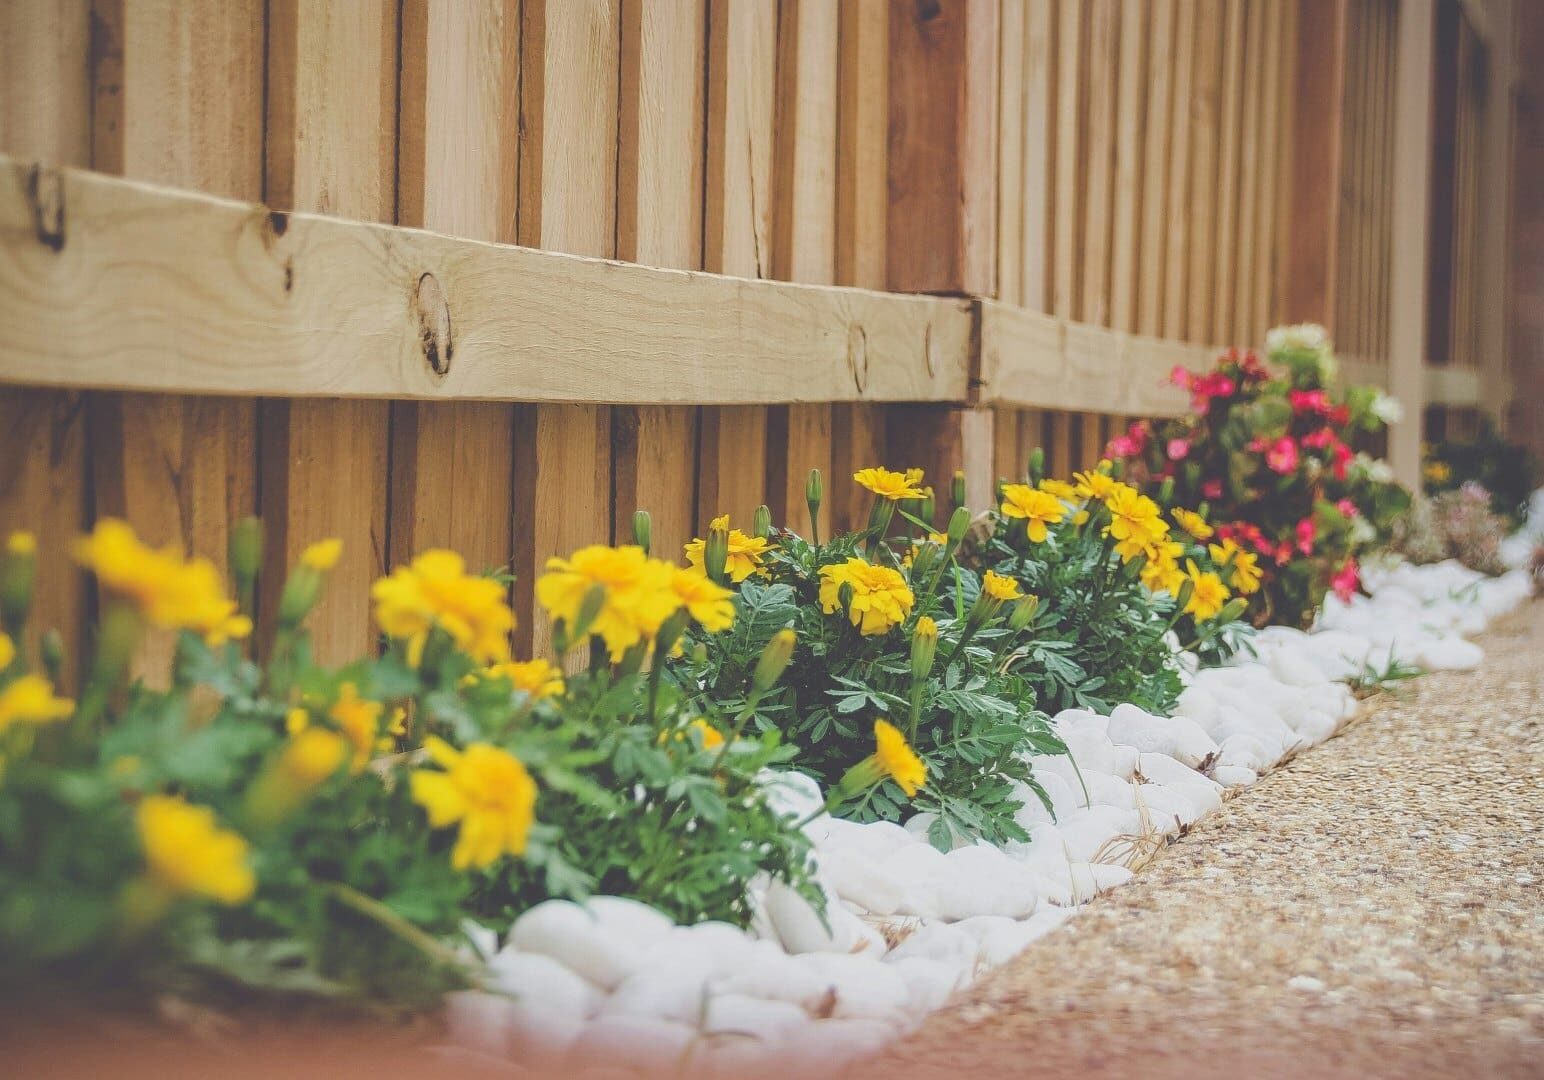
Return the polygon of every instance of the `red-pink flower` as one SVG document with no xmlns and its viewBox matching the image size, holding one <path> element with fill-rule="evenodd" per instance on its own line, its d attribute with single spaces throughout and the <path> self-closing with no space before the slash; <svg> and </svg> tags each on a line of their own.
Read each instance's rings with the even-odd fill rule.
<svg viewBox="0 0 1544 1080">
<path fill-rule="evenodd" d="M 1327 393 L 1321 389 L 1307 391 L 1297 390 L 1289 390 L 1288 397 L 1294 414 L 1300 415 L 1305 413 L 1324 414 L 1330 407 Z"/>
<path fill-rule="evenodd" d="M 1316 525 L 1312 517 L 1305 517 L 1298 522 L 1295 528 L 1297 550 L 1304 556 L 1311 556 L 1316 538 Z"/>
<path fill-rule="evenodd" d="M 1360 586 L 1358 567 L 1354 559 L 1348 559 L 1336 573 L 1330 578 L 1330 587 L 1342 601 L 1348 602 Z"/>
<path fill-rule="evenodd" d="M 1175 385 L 1184 389 L 1189 390 L 1195 381 L 1196 375 L 1181 365 L 1175 365 L 1170 371 L 1170 381 Z"/>
<path fill-rule="evenodd" d="M 1343 427 L 1350 421 L 1350 411 L 1347 406 L 1341 405 L 1332 408 L 1327 411 L 1325 415 L 1329 422 L 1338 427 Z"/>
<path fill-rule="evenodd" d="M 1282 542 L 1276 549 L 1274 557 L 1277 565 L 1284 565 L 1291 561 L 1293 554 L 1293 549 L 1290 543 Z"/>
<path fill-rule="evenodd" d="M 1332 429 L 1328 427 L 1323 427 L 1303 437 L 1301 443 L 1306 448 L 1321 450 L 1330 446 L 1337 441 L 1336 436 Z"/>
<path fill-rule="evenodd" d="M 1342 498 L 1336 504 L 1337 510 L 1344 516 L 1348 518 L 1354 518 L 1359 516 L 1359 510 L 1355 503 L 1349 498 Z"/>
<path fill-rule="evenodd" d="M 1298 465 L 1298 446 L 1289 436 L 1282 436 L 1266 452 L 1266 464 L 1273 471 L 1281 475 L 1288 475 L 1294 472 Z"/>
<path fill-rule="evenodd" d="M 1203 497 L 1210 500 L 1216 500 L 1221 498 L 1223 493 L 1223 486 L 1221 481 L 1217 479 L 1211 479 L 1204 482 L 1201 489 Z"/>
<path fill-rule="evenodd" d="M 1351 449 L 1343 443 L 1337 443 L 1333 451 L 1334 459 L 1333 470 L 1335 477 L 1338 481 L 1346 481 L 1348 466 L 1353 457 Z"/>
<path fill-rule="evenodd" d="M 1183 438 L 1172 438 L 1167 445 L 1167 455 L 1171 461 L 1179 461 L 1187 457 L 1190 450 L 1190 441 Z"/>
</svg>

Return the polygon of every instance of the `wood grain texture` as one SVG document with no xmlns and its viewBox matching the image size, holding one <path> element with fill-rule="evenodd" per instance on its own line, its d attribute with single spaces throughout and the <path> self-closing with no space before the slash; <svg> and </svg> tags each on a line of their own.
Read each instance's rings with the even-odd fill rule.
<svg viewBox="0 0 1544 1080">
<path fill-rule="evenodd" d="M 1056 73 L 1053 264 L 1050 313 L 1066 318 L 1076 318 L 1080 307 L 1081 285 L 1081 228 L 1085 213 L 1082 163 L 1086 155 L 1085 134 L 1081 120 L 1085 68 L 1083 43 L 1087 32 L 1083 0 L 1058 0 L 1055 35 Z"/>
<path fill-rule="evenodd" d="M 1083 218 L 1080 247 L 1082 285 L 1075 317 L 1082 321 L 1107 326 L 1110 318 L 1110 294 L 1113 241 L 1113 173 L 1117 138 L 1116 115 L 1121 25 L 1117 18 L 1116 0 L 1091 0 L 1087 6 L 1088 36 L 1086 48 L 1085 103 L 1082 120 L 1086 134 L 1082 180 Z"/>
<path fill-rule="evenodd" d="M 1223 47 L 1217 116 L 1219 126 L 1216 198 L 1216 227 L 1213 260 L 1221 268 L 1212 282 L 1213 301 L 1211 323 L 1195 335 L 1197 340 L 1231 342 L 1234 306 L 1233 277 L 1238 265 L 1235 247 L 1238 235 L 1241 175 L 1244 167 L 1240 155 L 1241 127 L 1244 103 L 1245 5 L 1227 4 L 1223 12 Z"/>
<path fill-rule="evenodd" d="M 1143 186 L 1145 160 L 1145 117 L 1150 5 L 1146 0 L 1125 0 L 1119 10 L 1120 43 L 1119 50 L 1114 190 L 1113 242 L 1110 291 L 1110 326 L 1130 332 L 1137 331 L 1140 266 L 1147 253 L 1139 246 L 1142 238 L 1142 203 L 1147 194 Z"/>
<path fill-rule="evenodd" d="M 92 163 L 96 169 L 237 198 L 255 199 L 263 194 L 264 5 L 258 0 L 190 6 L 163 0 L 97 0 L 92 11 L 93 88 Z M 92 403 L 92 462 L 97 512 L 125 518 L 152 545 L 173 544 L 225 566 L 230 523 L 256 509 L 255 409 L 247 402 L 138 394 L 108 394 L 95 396 Z M 175 644 L 170 634 L 148 637 L 136 660 L 135 671 L 158 685 L 168 677 Z"/>
<path fill-rule="evenodd" d="M 323 6 L 292 0 L 270 0 L 268 30 L 266 161 L 267 200 L 271 206 L 370 221 L 390 222 L 395 215 L 398 82 L 398 8 L 388 0 L 361 0 L 347 5 Z M 260 503 L 268 535 L 260 625 L 267 629 L 284 575 L 307 544 L 328 536 L 343 540 L 343 555 L 309 624 L 315 639 L 315 656 L 324 663 L 338 663 L 373 651 L 377 639 L 369 615 L 369 586 L 386 569 L 389 408 L 386 402 L 311 400 L 264 402 L 260 418 Z M 293 263 L 287 273 L 282 259 L 266 265 L 267 287 L 283 297 L 286 276 L 293 286 Z M 314 328 L 329 320 L 313 315 L 308 336 L 322 344 Z M 285 380 L 273 392 L 286 393 Z"/>
<path fill-rule="evenodd" d="M 1342 163 L 1342 126 L 1345 79 L 1347 0 L 1302 0 L 1296 15 L 1296 43 L 1292 82 L 1289 168 L 1286 177 L 1287 202 L 1284 217 L 1291 225 L 1286 244 L 1281 317 L 1284 322 L 1319 321 L 1336 330 L 1332 323 Z"/>
<path fill-rule="evenodd" d="M 1198 0 L 1176 0 L 1177 16 L 1171 62 L 1173 71 L 1167 193 L 1167 235 L 1165 250 L 1162 322 L 1158 332 L 1163 338 L 1184 339 L 1191 284 L 1189 277 L 1191 242 L 1191 202 L 1190 198 L 1192 109 L 1191 104 L 1194 70 L 1194 53 Z"/>
<path fill-rule="evenodd" d="M 38 579 L 27 647 L 34 650 L 43 628 L 57 628 L 71 655 L 68 689 L 78 689 L 76 662 L 87 643 L 88 583 L 73 564 L 66 540 L 86 530 L 89 524 L 85 400 L 78 393 L 0 388 L 0 451 L 7 466 L 0 472 L 0 537 L 20 528 L 32 531 L 42 539 L 38 554 Z M 0 6 L 0 152 L 36 158 L 55 164 L 84 166 L 90 163 L 91 81 L 89 51 L 89 0 L 17 0 Z"/>
<path fill-rule="evenodd" d="M 1169 226 L 1172 138 L 1174 67 L 1175 0 L 1151 0 L 1149 31 L 1150 47 L 1145 99 L 1146 109 L 1143 172 L 1141 180 L 1141 224 L 1137 332 L 1156 337 L 1162 333 L 1167 283 L 1168 247 L 1172 233 Z"/>
<path fill-rule="evenodd" d="M 772 274 L 773 141 L 776 94 L 777 5 L 755 0 L 709 0 L 707 143 L 704 201 L 704 267 L 710 271 L 746 278 L 764 278 Z M 735 520 L 746 521 L 766 498 L 766 409 L 746 407 L 702 409 L 699 422 L 699 526 L 723 511 Z"/>
<path fill-rule="evenodd" d="M 969 302 L 670 271 L 441 237 L 433 234 L 304 214 L 270 215 L 265 209 L 72 170 L 53 172 L 3 158 L 0 177 L 0 381 L 69 387 L 90 386 L 219 394 L 665 404 L 917 400 L 964 400 L 969 380 Z M 37 229 L 39 183 L 66 204 L 67 241 L 55 252 L 53 234 Z"/>
<path fill-rule="evenodd" d="M 547 250 L 602 257 L 616 255 L 618 122 L 621 29 L 619 0 L 524 0 L 522 11 L 520 234 L 522 241 Z M 609 408 L 596 404 L 522 407 L 517 414 L 518 461 L 523 472 L 517 484 L 517 611 L 523 628 L 516 637 L 540 655 L 549 652 L 550 625 L 533 607 L 533 581 L 548 558 L 609 538 L 612 520 L 611 418 Z"/>
<path fill-rule="evenodd" d="M 1190 227 L 1187 311 L 1183 338 L 1192 341 L 1209 340 L 1216 297 L 1217 254 L 1216 243 L 1218 221 L 1217 196 L 1219 172 L 1220 102 L 1225 25 L 1223 0 L 1195 0 L 1197 8 L 1195 26 L 1195 65 L 1190 97 L 1191 170 L 1189 187 Z"/>
<path fill-rule="evenodd" d="M 998 188 L 999 192 L 996 245 L 997 259 L 997 298 L 1007 303 L 1024 304 L 1024 217 L 1028 199 L 1025 171 L 1026 105 L 1026 0 L 1002 0 L 998 60 Z"/>
<path fill-rule="evenodd" d="M 617 257 L 664 268 L 697 269 L 702 266 L 706 5 L 704 0 L 623 0 L 620 73 Z M 640 406 L 613 411 L 614 540 L 630 541 L 632 511 L 646 508 L 651 514 L 654 541 L 661 553 L 672 559 L 693 535 L 696 511 L 697 410 L 680 406 Z"/>
<path fill-rule="evenodd" d="M 518 174 L 519 0 L 408 0 L 402 6 L 397 222 L 475 239 L 509 241 L 516 239 Z M 510 405 L 478 402 L 394 402 L 391 411 L 390 506 L 388 565 L 401 565 L 431 546 L 455 549 L 477 570 L 509 567 L 513 562 L 514 412 Z"/>
<path fill-rule="evenodd" d="M 1034 310 L 1047 311 L 1051 302 L 1050 279 L 1053 255 L 1054 227 L 1053 222 L 1055 129 L 1054 0 L 1031 0 L 1024 20 L 1023 137 L 1022 237 L 1018 260 L 1021 265 L 1022 282 L 1019 303 Z"/>
</svg>

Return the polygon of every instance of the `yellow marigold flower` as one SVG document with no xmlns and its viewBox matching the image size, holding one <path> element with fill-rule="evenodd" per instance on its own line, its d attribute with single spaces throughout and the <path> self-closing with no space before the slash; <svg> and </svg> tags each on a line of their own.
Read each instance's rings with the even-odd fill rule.
<svg viewBox="0 0 1544 1080">
<path fill-rule="evenodd" d="M 55 696 L 52 684 L 44 676 L 29 674 L 21 676 L 0 689 L 0 734 L 4 734 L 13 724 L 46 724 L 66 719 L 74 713 L 75 703 L 71 700 Z"/>
<path fill-rule="evenodd" d="M 1068 511 L 1063 502 L 1053 494 L 1022 484 L 1009 484 L 1003 488 L 1003 500 L 1000 510 L 1005 517 L 1025 520 L 1028 538 L 1037 544 L 1046 540 L 1048 533 L 1047 526 L 1062 521 Z"/>
<path fill-rule="evenodd" d="M 412 799 L 426 810 L 430 826 L 437 829 L 460 823 L 458 838 L 451 855 L 451 865 L 458 870 L 487 867 L 504 855 L 523 855 L 533 820 L 538 787 L 522 763 L 507 751 L 487 743 L 473 743 L 461 752 L 435 736 L 424 741 L 428 756 L 446 771 L 415 770 L 410 777 Z"/>
<path fill-rule="evenodd" d="M 853 557 L 842 564 L 824 566 L 820 570 L 821 581 L 819 598 L 824 614 L 833 614 L 841 609 L 841 587 L 848 584 L 853 591 L 848 617 L 864 637 L 884 634 L 906 618 L 914 603 L 914 595 L 901 573 L 891 568 L 873 565 L 860 558 Z"/>
<path fill-rule="evenodd" d="M 26 556 L 35 554 L 37 547 L 37 540 L 33 533 L 22 530 L 12 532 L 8 537 L 6 547 L 8 554 L 15 556 Z"/>
<path fill-rule="evenodd" d="M 375 753 L 391 749 L 392 739 L 381 736 L 380 719 L 384 706 L 379 702 L 360 698 L 354 682 L 343 682 L 340 687 L 337 699 L 329 709 L 328 715 L 338 726 L 352 747 L 353 755 L 350 767 L 353 774 L 361 772 Z"/>
<path fill-rule="evenodd" d="M 1166 537 L 1168 530 L 1160 515 L 1160 508 L 1152 499 L 1125 485 L 1119 485 L 1105 501 L 1112 519 L 1106 531 L 1107 535 L 1118 541 L 1133 540 L 1142 545 L 1150 544 Z"/>
<path fill-rule="evenodd" d="M 527 661 L 509 661 L 491 666 L 468 677 L 467 681 L 483 680 L 500 677 L 507 679 L 515 690 L 525 692 L 533 701 L 560 695 L 565 691 L 566 685 L 562 670 L 542 657 Z"/>
<path fill-rule="evenodd" d="M 1187 560 L 1187 576 L 1194 585 L 1194 590 L 1190 600 L 1185 609 L 1185 613 L 1192 615 L 1199 622 L 1214 618 L 1221 610 L 1231 594 L 1216 573 L 1200 571 L 1194 560 Z"/>
<path fill-rule="evenodd" d="M 1087 523 L 1090 517 L 1090 512 L 1086 509 L 1079 509 L 1074 515 L 1071 520 L 1074 525 L 1079 527 Z"/>
<path fill-rule="evenodd" d="M 280 769 L 288 781 L 301 791 L 308 791 L 329 778 L 337 772 L 350 750 L 348 740 L 337 733 L 323 728 L 306 728 L 292 735 L 279 758 Z"/>
<path fill-rule="evenodd" d="M 728 557 L 726 563 L 726 570 L 731 581 L 737 584 L 754 574 L 765 573 L 761 566 L 761 560 L 772 546 L 770 541 L 763 537 L 748 536 L 739 529 L 728 529 L 729 515 L 722 515 L 710 521 L 710 528 L 724 528 L 728 533 Z M 705 539 L 697 538 L 684 545 L 685 555 L 691 567 L 700 573 L 705 573 L 704 566 Z"/>
<path fill-rule="evenodd" d="M 876 750 L 873 760 L 885 774 L 901 788 L 908 798 L 912 798 L 925 785 L 927 769 L 925 764 L 909 745 L 901 731 L 885 720 L 876 720 L 874 727 Z"/>
<path fill-rule="evenodd" d="M 1255 553 L 1244 551 L 1231 539 L 1226 539 L 1220 544 L 1209 545 L 1208 550 L 1214 562 L 1220 566 L 1227 565 L 1231 559 L 1232 585 L 1242 595 L 1251 595 L 1259 590 L 1262 576 L 1258 563 L 1258 557 Z"/>
<path fill-rule="evenodd" d="M 311 544 L 304 549 L 300 558 L 300 564 L 318 572 L 330 572 L 336 565 L 342 553 L 342 541 L 337 538 L 328 538 Z"/>
<path fill-rule="evenodd" d="M 698 732 L 700 738 L 702 749 L 711 751 L 721 748 L 725 741 L 725 736 L 703 718 L 696 718 L 687 725 L 688 732 L 693 731 Z"/>
<path fill-rule="evenodd" d="M 881 467 L 872 467 L 859 470 L 852 476 L 856 482 L 879 497 L 895 501 L 903 499 L 920 499 L 925 497 L 925 493 L 919 485 L 923 475 L 920 469 L 908 470 L 904 473 L 894 472 Z"/>
<path fill-rule="evenodd" d="M 1021 589 L 1020 584 L 1016 579 L 998 574 L 988 569 L 983 576 L 982 585 L 982 590 L 994 599 L 1002 601 L 1016 600 L 1023 595 Z"/>
<path fill-rule="evenodd" d="M 0 631 L 0 671 L 8 668 L 15 658 L 16 652 L 12 639 L 2 631 Z"/>
<path fill-rule="evenodd" d="M 396 568 L 389 576 L 377 580 L 371 588 L 377 622 L 388 636 L 408 642 L 408 661 L 417 665 L 431 629 L 441 628 L 459 649 L 482 663 L 499 662 L 509 657 L 509 636 L 515 625 L 515 617 L 507 601 L 505 586 L 490 578 L 468 574 L 461 556 L 449 550 L 433 549 L 419 554 L 409 566 Z"/>
<path fill-rule="evenodd" d="M 219 573 L 208 559 L 196 558 L 185 561 L 172 546 L 158 551 L 142 543 L 127 522 L 109 518 L 99 521 L 91 535 L 78 541 L 74 550 L 78 562 L 95 573 L 102 586 L 134 605 L 149 622 L 164 629 L 186 629 L 202 634 L 208 644 L 217 646 L 230 639 L 245 637 L 252 629 L 250 619 L 237 613 L 237 603 L 224 597 Z"/>
<path fill-rule="evenodd" d="M 588 631 L 603 638 L 614 661 L 638 642 L 651 639 L 665 619 L 681 607 L 681 600 L 672 585 L 675 567 L 661 560 L 648 558 L 640 547 L 593 545 L 577 550 L 567 559 L 549 558 L 545 572 L 536 582 L 537 599 L 553 617 L 574 625 L 589 591 L 597 584 L 605 588 L 605 601 Z"/>
<path fill-rule="evenodd" d="M 236 832 L 220 828 L 211 809 L 190 804 L 178 796 L 152 795 L 141 800 L 136 815 L 138 831 L 151 877 L 169 892 L 203 896 L 231 906 L 249 900 L 255 890 L 255 877 L 248 861 L 248 843 Z"/>
<path fill-rule="evenodd" d="M 1046 478 L 1039 483 L 1039 490 L 1065 501 L 1075 501 L 1080 497 L 1077 489 L 1073 484 L 1056 479 Z"/>
<path fill-rule="evenodd" d="M 1166 553 L 1158 558 L 1151 558 L 1141 571 L 1141 581 L 1151 592 L 1166 591 L 1172 596 L 1177 595 L 1186 578 L 1184 573 L 1174 558 Z"/>
<path fill-rule="evenodd" d="M 716 584 L 704 574 L 685 569 L 675 568 L 672 575 L 671 584 L 681 604 L 704 629 L 711 633 L 717 633 L 732 627 L 735 615 L 732 592 Z"/>
<path fill-rule="evenodd" d="M 1079 497 L 1105 500 L 1118 489 L 1125 486 L 1111 477 L 1108 473 L 1096 469 L 1083 472 L 1074 472 L 1074 479 L 1076 483 L 1075 492 Z"/>
<path fill-rule="evenodd" d="M 1446 463 L 1434 460 L 1426 463 L 1423 467 L 1423 478 L 1428 482 L 1435 484 L 1442 484 L 1451 479 L 1451 467 Z"/>
<path fill-rule="evenodd" d="M 1200 514 L 1181 507 L 1176 507 L 1171 512 L 1172 516 L 1177 524 L 1188 533 L 1198 540 L 1204 541 L 1209 539 L 1215 534 L 1213 529 Z"/>
</svg>

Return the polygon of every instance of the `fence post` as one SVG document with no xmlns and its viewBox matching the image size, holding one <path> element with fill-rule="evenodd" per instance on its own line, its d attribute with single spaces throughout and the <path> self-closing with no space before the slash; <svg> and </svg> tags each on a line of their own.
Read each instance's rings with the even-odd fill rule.
<svg viewBox="0 0 1544 1080">
<path fill-rule="evenodd" d="M 889 204 L 887 224 L 887 283 L 891 290 L 991 297 L 997 293 L 997 264 L 999 5 L 993 0 L 908 0 L 891 7 L 889 62 Z M 989 487 L 994 444 L 992 411 L 948 406 L 892 408 L 887 423 L 888 456 L 892 467 L 922 466 L 944 506 L 944 490 L 954 470 L 968 465 L 988 471 L 976 484 Z"/>
<path fill-rule="evenodd" d="M 1401 0 L 1396 42 L 1394 155 L 1392 217 L 1398 224 L 1391 237 L 1390 330 L 1389 382 L 1391 393 L 1401 401 L 1407 419 L 1390 430 L 1388 454 L 1398 480 L 1415 490 L 1419 488 L 1421 427 L 1425 404 L 1425 350 L 1428 309 L 1427 282 L 1431 160 L 1434 11 L 1433 0 Z"/>
<path fill-rule="evenodd" d="M 1348 0 L 1302 0 L 1296 21 L 1295 64 L 1289 158 L 1291 162 L 1287 203 L 1286 253 L 1281 292 L 1283 322 L 1319 322 L 1333 330 L 1339 207 L 1341 195 L 1342 135 L 1347 42 Z"/>
</svg>

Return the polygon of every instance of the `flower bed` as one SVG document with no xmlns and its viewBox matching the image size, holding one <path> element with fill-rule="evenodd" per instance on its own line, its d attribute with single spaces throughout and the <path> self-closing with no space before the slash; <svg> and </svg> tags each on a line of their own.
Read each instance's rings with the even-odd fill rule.
<svg viewBox="0 0 1544 1080">
<path fill-rule="evenodd" d="M 1354 710 L 1354 692 L 1425 669 L 1473 667 L 1479 650 L 1462 639 L 1530 594 L 1526 573 L 1488 579 L 1457 565 L 1363 561 L 1364 597 L 1343 571 L 1399 495 L 1371 473 L 1341 476 L 1344 425 L 1375 410 L 1365 395 L 1341 419 L 1322 384 L 1328 350 L 1285 345 L 1291 389 L 1251 358 L 1230 354 L 1209 380 L 1178 460 L 1209 461 L 1222 445 L 1238 503 L 1185 502 L 1185 483 L 1208 492 L 1208 477 L 1129 458 L 1063 479 L 1045 477 L 1038 451 L 988 512 L 972 515 L 957 476 L 944 515 L 921 473 L 863 469 L 853 479 L 874 494 L 867 528 L 824 540 L 774 527 L 764 507 L 746 533 L 722 518 L 686 549 L 686 569 L 651 555 L 648 515 L 635 518 L 635 545 L 588 547 L 551 561 L 534 586 L 562 664 L 512 658 L 507 581 L 469 573 L 454 552 L 426 551 L 371 590 L 385 651 L 333 670 L 314 663 L 305 621 L 339 555 L 336 541 L 310 547 L 285 582 L 260 666 L 245 654 L 262 534 L 254 521 L 233 531 L 234 600 L 209 562 L 145 547 L 123 523 L 104 521 L 76 550 L 104 593 L 102 625 L 79 702 L 58 695 L 59 642 L 19 648 L 31 596 L 34 540 L 13 535 L 0 574 L 0 986 L 74 1000 L 110 987 L 229 1003 L 306 1002 L 352 1011 L 419 1010 L 446 1000 L 453 1038 L 466 1052 L 559 1067 L 624 1062 L 648 1070 L 824 1072 L 895 1037 L 987 967 L 1001 962 L 1130 875 L 1170 838 L 1287 756 L 1331 736 Z M 1248 492 L 1264 480 L 1296 506 L 1295 544 L 1247 530 Z M 155 631 L 180 635 L 164 688 L 126 679 L 137 641 Z M 1319 607 L 1315 632 L 1250 624 Z M 1295 460 L 1248 425 L 1286 425 Z M 812 473 L 806 494 L 816 521 L 824 480 Z"/>
</svg>

